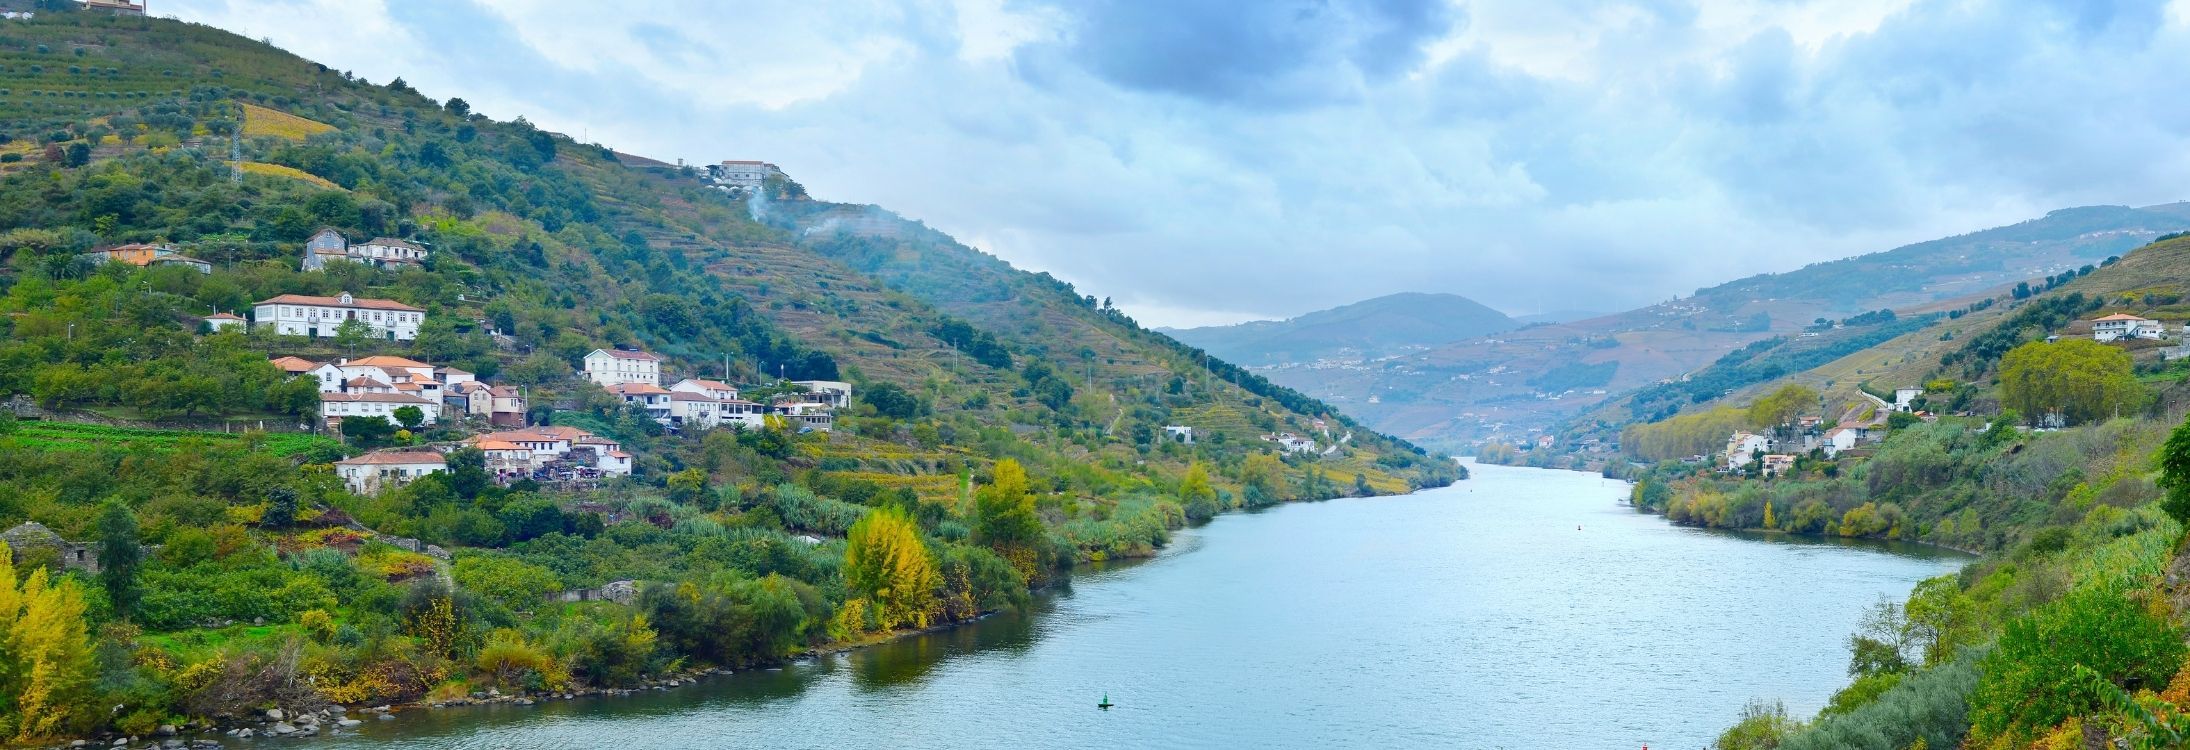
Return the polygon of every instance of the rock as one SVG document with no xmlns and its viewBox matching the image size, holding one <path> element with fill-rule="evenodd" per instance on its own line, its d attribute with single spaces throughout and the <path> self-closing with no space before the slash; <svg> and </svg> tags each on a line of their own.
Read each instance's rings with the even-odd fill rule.
<svg viewBox="0 0 2190 750">
<path fill-rule="evenodd" d="M 270 731 L 279 735 L 288 735 L 298 732 L 298 728 L 284 721 L 275 723 Z"/>
<path fill-rule="evenodd" d="M 111 746 L 118 747 L 125 746 L 129 743 L 129 738 L 118 738 L 111 743 Z"/>
<path fill-rule="evenodd" d="M 84 747 L 88 745 L 87 741 L 82 739 L 78 739 L 70 742 L 70 747 Z"/>
<path fill-rule="evenodd" d="M 381 720 L 393 720 L 394 718 L 392 714 L 388 713 L 381 713 L 377 714 L 377 718 Z"/>
<path fill-rule="evenodd" d="M 164 724 L 157 727 L 156 734 L 163 736 L 172 736 L 177 733 L 177 729 L 174 725 L 168 724 Z"/>
<path fill-rule="evenodd" d="M 534 705 L 534 701 L 528 698 L 519 698 L 513 702 L 517 705 L 527 706 Z"/>
<path fill-rule="evenodd" d="M 179 739 L 168 739 L 162 743 L 162 747 L 172 750 L 184 747 L 186 743 Z"/>
<path fill-rule="evenodd" d="M 265 716 L 269 719 L 276 721 L 280 721 L 286 718 L 286 713 L 281 709 L 276 708 L 265 711 Z"/>
<path fill-rule="evenodd" d="M 244 728 L 237 730 L 236 736 L 243 738 L 249 738 L 255 736 L 255 730 L 250 728 Z"/>
<path fill-rule="evenodd" d="M 347 728 L 359 726 L 363 723 L 361 720 L 346 718 L 336 720 L 336 724 L 341 727 Z"/>
</svg>

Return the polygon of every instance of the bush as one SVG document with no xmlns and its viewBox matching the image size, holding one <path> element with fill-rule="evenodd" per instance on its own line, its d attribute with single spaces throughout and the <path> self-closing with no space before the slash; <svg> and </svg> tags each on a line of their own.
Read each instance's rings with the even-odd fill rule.
<svg viewBox="0 0 2190 750">
<path fill-rule="evenodd" d="M 2053 727 L 2068 717 L 2105 709 L 2102 696 L 2085 684 L 2068 678 L 2080 664 L 2125 690 L 2162 689 L 2182 663 L 2185 647 L 2179 632 L 2166 617 L 2155 615 L 2142 594 L 2132 595 L 2119 586 L 2098 586 L 2073 592 L 2062 599 L 2008 623 L 1997 644 L 1980 665 L 1983 676 L 1970 700 L 1972 738 L 2024 737 L 2031 731 Z"/>
<path fill-rule="evenodd" d="M 1783 750 L 1903 750 L 1922 740 L 1927 748 L 1958 748 L 1967 729 L 1968 698 L 1978 680 L 1977 664 L 1984 652 L 1966 648 L 1954 661 L 1910 675 L 1874 699 L 1845 713 L 1823 714 L 1807 728 L 1789 735 L 1779 748 Z"/>
</svg>

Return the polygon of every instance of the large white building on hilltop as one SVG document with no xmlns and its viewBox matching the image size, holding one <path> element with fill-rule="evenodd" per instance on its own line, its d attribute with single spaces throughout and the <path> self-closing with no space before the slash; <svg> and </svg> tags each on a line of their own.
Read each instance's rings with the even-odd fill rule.
<svg viewBox="0 0 2190 750">
<path fill-rule="evenodd" d="M 751 160 L 726 160 L 708 170 L 718 184 L 749 190 L 761 188 L 769 177 L 775 176 L 779 177 L 785 175 L 776 165 L 767 162 Z"/>
<path fill-rule="evenodd" d="M 401 341 L 415 340 L 425 313 L 423 309 L 390 300 L 362 298 L 344 292 L 334 298 L 289 294 L 281 295 L 255 303 L 252 319 L 254 327 L 272 328 L 279 334 L 332 338 L 343 321 L 356 320 L 366 325 L 371 338 Z"/>
<path fill-rule="evenodd" d="M 640 383 L 660 386 L 660 368 L 662 357 L 651 353 L 633 350 L 596 349 L 583 358 L 583 371 L 590 380 L 603 386 Z"/>
</svg>

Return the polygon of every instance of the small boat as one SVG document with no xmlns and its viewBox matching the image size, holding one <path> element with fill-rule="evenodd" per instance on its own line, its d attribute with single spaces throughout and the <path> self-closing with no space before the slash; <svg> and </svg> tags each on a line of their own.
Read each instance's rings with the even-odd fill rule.
<svg viewBox="0 0 2190 750">
<path fill-rule="evenodd" d="M 1114 705 L 1105 693 L 1101 702 L 1097 704 L 1098 708 L 1103 710 L 1107 710 L 1113 707 Z"/>
</svg>

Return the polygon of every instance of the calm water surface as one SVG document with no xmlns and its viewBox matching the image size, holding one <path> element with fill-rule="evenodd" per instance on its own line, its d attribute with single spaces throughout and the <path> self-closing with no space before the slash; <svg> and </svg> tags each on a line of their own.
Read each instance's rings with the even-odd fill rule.
<svg viewBox="0 0 2190 750">
<path fill-rule="evenodd" d="M 1697 748 L 1705 746 L 1751 696 L 1777 697 L 1806 717 L 1845 682 L 1843 641 L 1864 607 L 1882 594 L 1900 598 L 1922 578 L 1952 571 L 1963 559 L 1935 551 L 1737 536 L 1678 528 L 1620 506 L 1626 485 L 1580 473 L 1474 466 L 1475 478 L 1454 487 L 1395 498 L 1332 501 L 1231 516 L 1180 534 L 1171 549 L 1153 561 L 1079 574 L 1070 589 L 1041 599 L 1033 612 L 781 669 L 714 678 L 700 686 L 627 698 L 413 712 L 307 745 L 320 748 L 701 748 L 1232 747 Z M 1119 706 L 1105 713 L 1093 707 L 1106 692 Z"/>
</svg>

